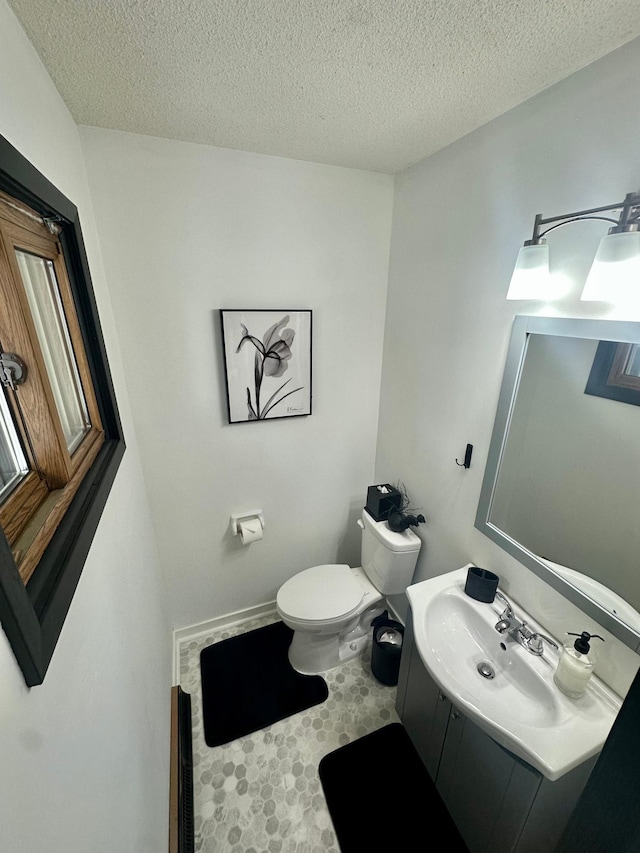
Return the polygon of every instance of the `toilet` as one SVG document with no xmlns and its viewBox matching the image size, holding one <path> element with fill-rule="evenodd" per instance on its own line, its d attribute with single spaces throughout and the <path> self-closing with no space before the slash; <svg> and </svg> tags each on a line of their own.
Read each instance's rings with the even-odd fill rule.
<svg viewBox="0 0 640 853">
<path fill-rule="evenodd" d="M 316 674 L 329 670 L 362 653 L 368 644 L 372 632 L 371 621 L 384 610 L 384 595 L 403 593 L 411 582 L 421 544 L 420 538 L 410 529 L 400 533 L 392 532 L 386 521 L 377 521 L 364 509 L 358 523 L 362 530 L 361 567 L 353 568 L 343 564 L 320 565 L 303 570 L 285 582 L 277 593 L 276 603 L 278 616 L 294 633 L 288 654 L 292 667 L 302 674 Z"/>
</svg>

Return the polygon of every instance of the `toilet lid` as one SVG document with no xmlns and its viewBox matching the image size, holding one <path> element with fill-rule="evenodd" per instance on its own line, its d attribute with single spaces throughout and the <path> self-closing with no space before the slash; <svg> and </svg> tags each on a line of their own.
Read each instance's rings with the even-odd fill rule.
<svg viewBox="0 0 640 853">
<path fill-rule="evenodd" d="M 339 618 L 357 608 L 362 600 L 365 591 L 356 579 L 348 565 L 329 564 L 317 566 L 301 571 L 282 585 L 277 594 L 277 604 L 282 612 L 298 619 L 313 621 L 321 621 Z"/>
</svg>

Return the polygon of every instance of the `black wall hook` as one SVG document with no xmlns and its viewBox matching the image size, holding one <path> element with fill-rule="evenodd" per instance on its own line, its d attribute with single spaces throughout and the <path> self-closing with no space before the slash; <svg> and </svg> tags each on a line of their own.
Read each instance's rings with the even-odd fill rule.
<svg viewBox="0 0 640 853">
<path fill-rule="evenodd" d="M 466 469 L 470 468 L 473 449 L 473 445 L 467 443 L 465 452 L 464 463 L 459 462 L 457 458 L 455 459 L 457 465 Z"/>
</svg>

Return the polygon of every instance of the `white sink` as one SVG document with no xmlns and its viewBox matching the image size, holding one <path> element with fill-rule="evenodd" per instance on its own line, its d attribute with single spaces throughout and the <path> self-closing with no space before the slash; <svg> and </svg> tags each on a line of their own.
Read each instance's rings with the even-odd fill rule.
<svg viewBox="0 0 640 853">
<path fill-rule="evenodd" d="M 407 592 L 411 607 L 416 647 L 427 670 L 450 701 L 497 742 L 534 767 L 547 778 L 554 781 L 600 751 L 621 705 L 621 699 L 593 675 L 586 694 L 576 701 L 565 696 L 552 681 L 559 653 L 545 645 L 544 656 L 533 655 L 513 639 L 494 630 L 505 606 L 497 599 L 491 604 L 479 602 L 464 593 L 468 565 L 453 572 L 409 586 Z M 511 600 L 515 615 L 532 631 L 547 632 Z M 485 678 L 478 670 L 479 664 L 488 664 L 494 672 L 494 678 Z"/>
</svg>

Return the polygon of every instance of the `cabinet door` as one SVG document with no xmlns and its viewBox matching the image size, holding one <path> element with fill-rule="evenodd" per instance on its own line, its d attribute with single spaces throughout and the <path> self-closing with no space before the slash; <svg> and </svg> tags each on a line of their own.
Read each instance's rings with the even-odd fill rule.
<svg viewBox="0 0 640 853">
<path fill-rule="evenodd" d="M 533 805 L 529 813 L 517 846 L 518 853 L 537 853 L 541 850 L 555 850 L 596 762 L 598 756 L 594 756 L 557 780 L 553 782 L 543 778 Z"/>
<path fill-rule="evenodd" d="M 473 723 L 467 719 L 452 706 L 437 782 L 437 788 L 471 853 L 493 853 L 497 850 L 506 851 L 513 850 L 521 827 L 535 794 L 537 781 L 533 776 L 525 786 L 525 791 L 519 783 L 520 794 L 512 804 L 507 814 L 503 814 L 503 806 L 513 785 L 514 772 L 518 777 L 519 765 L 511 754 L 499 746 Z"/>
<path fill-rule="evenodd" d="M 425 669 L 414 642 L 411 622 L 409 618 L 404 635 L 401 668 L 398 689 L 397 711 L 403 724 L 431 777 L 435 781 L 437 776 L 451 705 Z"/>
</svg>

